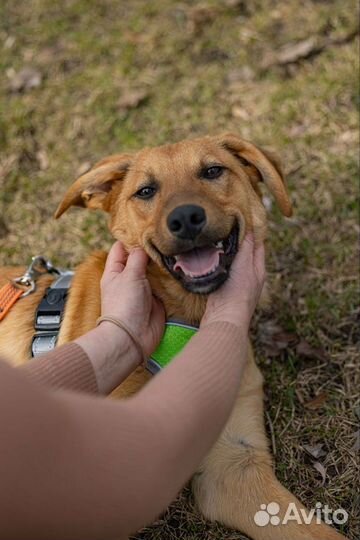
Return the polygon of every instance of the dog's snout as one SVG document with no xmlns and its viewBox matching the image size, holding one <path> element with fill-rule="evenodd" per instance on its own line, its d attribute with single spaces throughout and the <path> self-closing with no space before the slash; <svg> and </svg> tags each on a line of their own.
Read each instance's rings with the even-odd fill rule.
<svg viewBox="0 0 360 540">
<path fill-rule="evenodd" d="M 172 234 L 181 239 L 194 239 L 202 230 L 206 222 L 206 215 L 205 211 L 202 207 L 195 205 L 184 205 L 176 207 L 174 210 L 172 210 L 167 219 L 167 225 Z"/>
</svg>

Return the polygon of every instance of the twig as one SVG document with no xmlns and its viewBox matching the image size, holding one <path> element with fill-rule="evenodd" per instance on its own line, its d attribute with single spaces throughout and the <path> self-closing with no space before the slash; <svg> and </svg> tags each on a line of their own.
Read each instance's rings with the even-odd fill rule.
<svg viewBox="0 0 360 540">
<path fill-rule="evenodd" d="M 274 457 L 276 456 L 276 444 L 274 430 L 273 425 L 269 414 L 266 410 L 265 413 L 269 426 L 271 438 L 272 449 Z"/>
</svg>

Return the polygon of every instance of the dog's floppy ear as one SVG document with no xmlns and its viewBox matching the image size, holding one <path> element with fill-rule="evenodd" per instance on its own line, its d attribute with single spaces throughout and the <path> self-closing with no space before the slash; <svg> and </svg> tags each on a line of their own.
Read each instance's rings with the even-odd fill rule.
<svg viewBox="0 0 360 540">
<path fill-rule="evenodd" d="M 55 212 L 55 218 L 59 218 L 70 206 L 88 207 L 94 209 L 101 209 L 107 211 L 109 210 L 111 201 L 111 192 L 116 183 L 124 178 L 134 156 L 132 154 L 125 154 L 112 155 L 96 163 L 89 171 L 78 178 L 67 191 L 62 201 Z"/>
<path fill-rule="evenodd" d="M 257 170 L 261 178 L 272 194 L 277 202 L 283 215 L 289 218 L 292 214 L 292 206 L 286 188 L 279 161 L 272 152 L 258 149 L 255 145 L 232 134 L 226 134 L 220 137 L 220 142 L 222 146 L 228 150 L 245 164 L 247 163 L 253 165 Z"/>
</svg>

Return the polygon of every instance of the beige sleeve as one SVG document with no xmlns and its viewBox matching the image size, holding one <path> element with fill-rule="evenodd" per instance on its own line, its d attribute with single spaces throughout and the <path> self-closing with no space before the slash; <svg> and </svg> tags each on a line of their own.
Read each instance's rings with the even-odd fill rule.
<svg viewBox="0 0 360 540">
<path fill-rule="evenodd" d="M 0 417 L 2 436 L 0 459 L 0 507 L 1 539 L 72 540 L 122 538 L 154 520 L 167 506 L 196 469 L 220 433 L 232 409 L 247 353 L 246 333 L 229 323 L 213 323 L 199 331 L 184 350 L 169 366 L 156 376 L 134 397 L 117 402 L 111 400 L 49 389 L 35 384 L 20 372 L 0 362 Z"/>
<path fill-rule="evenodd" d="M 26 373 L 32 380 L 41 384 L 45 384 L 55 389 L 62 389 L 90 393 L 97 393 L 98 390 L 96 378 L 93 367 L 88 357 L 82 348 L 77 343 L 71 343 L 58 347 L 50 352 L 30 360 L 23 366 L 19 369 Z"/>
</svg>

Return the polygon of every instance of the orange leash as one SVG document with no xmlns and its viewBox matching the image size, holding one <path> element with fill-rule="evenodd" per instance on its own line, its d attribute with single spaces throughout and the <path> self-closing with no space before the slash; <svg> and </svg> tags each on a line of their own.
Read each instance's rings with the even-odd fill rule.
<svg viewBox="0 0 360 540">
<path fill-rule="evenodd" d="M 24 274 L 3 286 L 0 290 L 0 321 L 3 320 L 11 308 L 21 296 L 27 296 L 36 290 L 36 282 L 39 277 L 47 273 L 60 275 L 61 271 L 54 267 L 50 261 L 41 256 L 35 256 L 27 268 Z M 16 284 L 29 288 L 27 290 L 17 287 Z"/>
<path fill-rule="evenodd" d="M 0 321 L 5 317 L 11 308 L 22 295 L 25 292 L 22 289 L 15 287 L 13 283 L 9 282 L 0 289 Z"/>
</svg>

